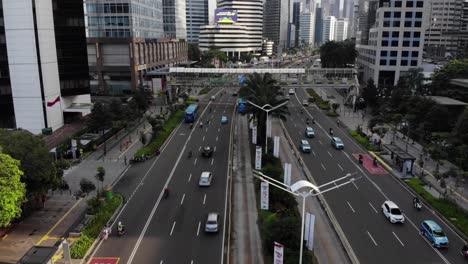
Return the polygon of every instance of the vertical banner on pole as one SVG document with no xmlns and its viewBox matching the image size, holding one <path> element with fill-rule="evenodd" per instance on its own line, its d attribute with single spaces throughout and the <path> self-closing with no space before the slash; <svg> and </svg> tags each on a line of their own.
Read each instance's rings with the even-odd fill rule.
<svg viewBox="0 0 468 264">
<path fill-rule="evenodd" d="M 264 210 L 268 210 L 269 208 L 269 184 L 266 182 L 261 182 L 261 209 Z"/>
<path fill-rule="evenodd" d="M 279 158 L 279 152 L 280 142 L 280 138 L 279 136 L 275 136 L 274 139 L 274 144 L 273 155 L 277 158 Z"/>
<path fill-rule="evenodd" d="M 284 166 L 284 184 L 288 186 L 291 186 L 291 164 L 287 163 L 285 163 Z"/>
<path fill-rule="evenodd" d="M 274 264 L 283 264 L 284 250 L 284 246 L 282 244 L 275 242 L 274 243 Z"/>
<path fill-rule="evenodd" d="M 313 250 L 314 231 L 315 219 L 315 215 L 308 213 L 306 213 L 305 226 L 305 231 L 304 238 L 306 241 L 306 245 L 308 250 L 311 251 Z"/>
<path fill-rule="evenodd" d="M 252 144 L 257 144 L 257 126 L 253 126 L 252 131 Z"/>
<path fill-rule="evenodd" d="M 268 118 L 267 121 L 267 125 L 266 123 L 267 127 L 267 137 L 270 137 L 271 139 L 271 118 Z"/>
<path fill-rule="evenodd" d="M 257 170 L 261 169 L 262 165 L 261 166 L 262 160 L 262 148 L 261 146 L 257 146 L 256 148 L 255 163 L 255 169 Z"/>
</svg>

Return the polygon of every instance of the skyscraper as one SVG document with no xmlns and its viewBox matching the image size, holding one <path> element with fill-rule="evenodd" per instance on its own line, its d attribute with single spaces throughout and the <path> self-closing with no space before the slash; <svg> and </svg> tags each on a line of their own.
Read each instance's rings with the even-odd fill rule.
<svg viewBox="0 0 468 264">
<path fill-rule="evenodd" d="M 322 9 L 317 3 L 317 6 L 315 10 L 315 43 L 318 44 L 322 44 L 323 42 L 323 38 L 322 40 L 323 34 L 323 16 Z"/>
<path fill-rule="evenodd" d="M 302 12 L 300 18 L 300 38 L 301 44 L 314 45 L 315 43 L 315 12 L 306 10 L 307 11 Z"/>
<path fill-rule="evenodd" d="M 186 19 L 186 7 L 185 0 L 163 0 L 163 19 L 164 37 L 169 38 L 174 38 L 181 39 L 185 40 L 187 38 Z"/>
<path fill-rule="evenodd" d="M 379 87 L 392 87 L 397 84 L 400 77 L 411 68 L 420 66 L 422 61 L 425 27 L 428 2 L 420 0 L 405 0 L 401 1 L 389 0 L 381 0 L 377 6 L 375 23 L 368 30 L 368 36 L 364 36 L 360 39 L 366 42 L 358 42 L 356 46 L 359 53 L 357 63 L 362 70 L 360 78 L 366 81 L 370 78 L 374 80 Z"/>
<path fill-rule="evenodd" d="M 323 19 L 322 42 L 323 41 L 324 42 L 331 41 L 335 39 L 336 22 L 336 18 L 333 16 L 328 16 Z"/>
<path fill-rule="evenodd" d="M 290 1 L 278 0 L 265 0 L 264 7 L 265 14 L 269 14 L 263 17 L 263 37 L 274 42 L 274 52 L 281 52 L 287 47 L 288 33 L 289 14 L 290 6 Z"/>
<path fill-rule="evenodd" d="M 301 2 L 293 2 L 292 15 L 292 24 L 294 24 L 295 28 L 295 41 L 294 45 L 295 47 L 299 46 L 300 42 L 299 38 L 300 30 L 300 14 L 303 8 L 303 3 Z"/>
<path fill-rule="evenodd" d="M 3 21 L 0 32 L 3 43 L 0 47 L 0 53 L 2 57 L 0 84 L 2 104 L 0 118 L 2 127 L 15 128 L 22 128 L 36 134 L 41 133 L 44 128 L 55 130 L 61 127 L 66 119 L 90 113 L 90 89 L 89 85 L 88 64 L 86 58 L 86 40 L 84 26 L 83 6 L 80 2 L 69 0 L 32 1 L 28 0 L 4 0 L 0 2 Z M 76 105 L 82 106 L 79 110 Z"/>
<path fill-rule="evenodd" d="M 188 43 L 198 43 L 199 37 L 200 27 L 206 25 L 210 24 L 210 19 L 213 24 L 214 16 L 214 11 L 216 8 L 216 2 L 212 0 L 186 0 L 186 17 L 187 39 Z"/>
<path fill-rule="evenodd" d="M 348 19 L 346 18 L 341 18 L 336 20 L 335 33 L 335 41 L 342 41 L 348 38 Z"/>
</svg>

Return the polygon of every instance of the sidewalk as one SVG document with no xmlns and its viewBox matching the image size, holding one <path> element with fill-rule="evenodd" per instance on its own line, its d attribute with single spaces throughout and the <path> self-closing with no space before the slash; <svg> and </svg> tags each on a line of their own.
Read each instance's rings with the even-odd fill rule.
<svg viewBox="0 0 468 264">
<path fill-rule="evenodd" d="M 445 179 L 447 187 L 446 190 L 440 187 L 440 183 L 433 175 L 436 168 L 436 162 L 427 155 L 424 158 L 424 169 L 419 166 L 418 162 L 423 156 L 423 147 L 419 144 L 411 140 L 408 142 L 404 139 L 405 137 L 398 131 L 394 139 L 393 132 L 389 132 L 381 139 L 383 144 L 393 144 L 404 150 L 408 149 L 408 153 L 417 159 L 414 164 L 413 176 L 420 175 L 424 171 L 425 176 L 424 181 L 431 185 L 427 188 L 437 196 L 437 193 L 442 194 L 446 192 L 452 200 L 454 200 L 458 205 L 468 211 L 468 184 L 461 181 L 458 187 L 456 185 L 456 180 L 452 177 Z M 359 124 L 362 128 L 362 131 L 373 138 L 377 139 L 381 138 L 376 134 L 372 134 L 372 133 L 367 126 L 368 122 L 372 117 L 364 112 L 362 111 L 353 112 L 351 108 L 343 104 L 343 97 L 334 89 L 328 89 L 314 88 L 319 95 L 340 104 L 340 108 L 338 110 L 340 116 L 338 117 L 345 126 L 354 131 Z M 439 172 L 441 174 L 456 166 L 449 162 L 444 160 L 442 165 L 439 166 Z M 407 177 L 396 170 L 393 171 L 401 177 Z M 389 164 L 394 164 L 388 157 Z"/>
<path fill-rule="evenodd" d="M 107 141 L 107 149 L 105 157 L 102 148 L 94 152 L 76 166 L 65 171 L 63 176 L 69 185 L 70 191 L 59 191 L 49 192 L 48 198 L 43 209 L 33 212 L 31 216 L 26 217 L 22 222 L 14 225 L 9 229 L 7 234 L 0 241 L 0 263 L 16 263 L 29 249 L 35 245 L 46 246 L 56 246 L 63 236 L 67 236 L 71 229 L 79 223 L 83 217 L 87 208 L 87 198 L 76 200 L 73 195 L 76 191 L 80 189 L 79 183 L 82 178 L 86 178 L 97 185 L 95 174 L 98 166 L 103 166 L 106 171 L 103 186 L 114 184 L 129 166 L 128 161 L 142 145 L 140 141 L 140 131 L 151 132 L 151 126 L 146 122 L 141 124 L 135 129 L 131 130 L 128 135 L 122 132 L 117 138 L 113 138 Z M 149 111 L 153 114 L 157 114 L 161 111 L 161 107 L 152 106 Z M 128 148 L 122 149 L 120 143 L 129 140 L 131 137 L 132 143 L 128 145 Z M 93 192 L 87 197 L 94 197 Z M 125 162 L 124 157 L 127 157 L 127 165 Z"/>
</svg>

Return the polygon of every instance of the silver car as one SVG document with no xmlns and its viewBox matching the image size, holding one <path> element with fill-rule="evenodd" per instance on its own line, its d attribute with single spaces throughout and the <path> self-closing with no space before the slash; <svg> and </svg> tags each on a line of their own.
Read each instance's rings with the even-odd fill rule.
<svg viewBox="0 0 468 264">
<path fill-rule="evenodd" d="M 205 225 L 205 232 L 210 233 L 214 233 L 218 232 L 219 226 L 219 214 L 214 212 L 212 212 L 208 214 L 207 219 Z"/>
</svg>

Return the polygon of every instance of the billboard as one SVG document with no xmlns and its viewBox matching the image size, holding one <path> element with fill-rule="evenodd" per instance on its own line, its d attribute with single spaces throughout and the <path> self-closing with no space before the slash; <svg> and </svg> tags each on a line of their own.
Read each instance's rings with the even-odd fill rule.
<svg viewBox="0 0 468 264">
<path fill-rule="evenodd" d="M 217 23 L 226 24 L 230 24 L 237 23 L 237 10 L 231 9 L 216 9 L 215 12 L 215 22 Z"/>
</svg>

